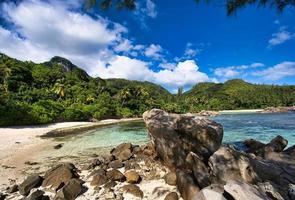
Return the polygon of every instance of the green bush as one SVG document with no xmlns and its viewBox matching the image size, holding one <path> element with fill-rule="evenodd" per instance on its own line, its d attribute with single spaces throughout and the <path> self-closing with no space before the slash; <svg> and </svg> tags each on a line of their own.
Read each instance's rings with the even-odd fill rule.
<svg viewBox="0 0 295 200">
<path fill-rule="evenodd" d="M 55 101 L 49 100 L 42 100 L 37 102 L 32 105 L 32 109 L 31 114 L 36 118 L 38 122 L 42 124 L 47 123 L 51 123 L 57 121 L 59 118 L 60 120 L 60 115 L 63 111 L 64 109 L 61 103 Z"/>
<path fill-rule="evenodd" d="M 63 119 L 67 121 L 79 121 L 88 120 L 89 116 L 87 113 L 88 112 L 82 112 L 84 111 L 78 108 L 70 107 L 66 108 L 65 110 L 62 114 Z"/>
</svg>

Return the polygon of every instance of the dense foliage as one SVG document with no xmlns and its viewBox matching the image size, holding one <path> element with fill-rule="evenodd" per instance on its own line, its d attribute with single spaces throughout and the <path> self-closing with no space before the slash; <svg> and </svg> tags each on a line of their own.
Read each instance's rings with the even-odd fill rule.
<svg viewBox="0 0 295 200">
<path fill-rule="evenodd" d="M 235 80 L 230 80 L 224 83 L 201 83 L 197 85 L 183 95 L 181 99 L 186 103 L 183 103 L 189 107 L 185 108 L 193 112 L 197 111 L 201 109 L 212 110 L 239 109 L 248 109 L 263 108 L 273 106 L 293 106 L 295 103 L 295 86 L 287 86 L 267 85 L 263 85 L 251 84 L 239 79 L 233 79 Z"/>
<path fill-rule="evenodd" d="M 122 79 L 108 79 L 92 78 L 83 70 L 74 65 L 69 61 L 60 57 L 54 57 L 48 62 L 41 64 L 36 64 L 32 62 L 22 62 L 2 54 L 0 54 L 0 126 L 9 125 L 38 124 L 48 123 L 62 121 L 78 121 L 96 119 L 128 117 L 141 116 L 144 111 L 153 108 L 160 108 L 170 112 L 182 113 L 187 112 L 197 112 L 204 109 L 216 110 L 227 109 L 250 108 L 261 108 L 269 106 L 290 106 L 294 104 L 295 100 L 295 86 L 279 86 L 257 85 L 247 83 L 241 80 L 232 80 L 223 84 L 205 83 L 201 83 L 197 85 L 189 91 L 183 94 L 180 87 L 178 95 L 173 95 L 163 88 L 155 84 L 148 82 L 131 81 Z"/>
</svg>

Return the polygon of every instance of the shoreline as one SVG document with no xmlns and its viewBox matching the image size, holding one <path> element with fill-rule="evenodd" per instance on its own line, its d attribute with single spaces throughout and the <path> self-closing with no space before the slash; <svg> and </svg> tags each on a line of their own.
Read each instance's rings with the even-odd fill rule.
<svg viewBox="0 0 295 200">
<path fill-rule="evenodd" d="M 94 129 L 103 126 L 121 123 L 125 122 L 134 121 L 140 120 L 140 118 L 129 118 L 127 119 L 118 119 L 102 120 L 98 122 L 64 122 L 44 125 L 22 126 L 0 127 L 0 138 L 1 136 L 0 145 L 0 185 L 7 184 L 9 182 L 8 178 L 16 180 L 22 179 L 24 175 L 23 171 L 27 165 L 24 162 L 31 161 L 35 161 L 37 157 L 49 149 L 53 149 L 53 148 L 59 141 L 54 141 L 52 137 L 44 137 L 48 132 L 55 131 L 70 131 L 76 130 L 80 132 L 85 132 L 90 129 Z"/>
<path fill-rule="evenodd" d="M 225 110 L 217 111 L 221 114 L 237 114 L 252 113 L 260 113 L 265 109 L 243 109 L 239 110 Z"/>
</svg>

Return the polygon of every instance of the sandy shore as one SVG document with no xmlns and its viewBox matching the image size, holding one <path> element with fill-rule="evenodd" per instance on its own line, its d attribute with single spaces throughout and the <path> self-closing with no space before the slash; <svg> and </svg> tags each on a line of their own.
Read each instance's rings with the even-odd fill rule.
<svg viewBox="0 0 295 200">
<path fill-rule="evenodd" d="M 39 136 L 42 136 L 49 132 L 56 130 L 71 130 L 80 129 L 84 127 L 90 127 L 94 128 L 103 125 L 113 124 L 122 122 L 138 120 L 138 119 L 114 119 L 110 120 L 103 120 L 99 122 L 67 122 L 36 126 L 18 126 L 14 127 L 0 128 L 0 170 L 0 185 L 7 184 L 9 179 L 20 180 L 23 176 L 22 170 L 24 169 L 26 161 L 33 161 L 37 156 L 50 147 L 56 144 L 52 139 L 43 139 Z"/>
<path fill-rule="evenodd" d="M 236 114 L 251 113 L 258 113 L 264 110 L 262 109 L 245 109 L 241 110 L 223 110 L 218 112 L 221 114 Z"/>
</svg>

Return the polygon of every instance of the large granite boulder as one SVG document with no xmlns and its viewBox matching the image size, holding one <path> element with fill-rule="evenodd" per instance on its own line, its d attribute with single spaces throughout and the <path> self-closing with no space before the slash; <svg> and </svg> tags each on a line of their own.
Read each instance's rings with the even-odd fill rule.
<svg viewBox="0 0 295 200">
<path fill-rule="evenodd" d="M 46 188 L 50 188 L 51 190 L 56 191 L 62 187 L 63 185 L 67 184 L 70 179 L 79 177 L 77 171 L 76 167 L 71 163 L 61 163 L 63 164 L 59 164 L 54 167 L 46 172 L 44 178 L 44 182 L 43 180 L 42 186 Z"/>
<path fill-rule="evenodd" d="M 236 150 L 232 147 L 228 146 L 223 146 L 211 156 L 208 163 L 210 167 L 212 172 L 213 178 L 215 182 L 224 183 L 230 180 L 242 180 L 248 183 L 255 183 L 260 179 L 256 173 L 253 168 L 253 160 L 250 156 L 246 154 Z"/>
<path fill-rule="evenodd" d="M 186 166 L 186 157 L 189 152 L 194 152 L 203 159 L 206 160 L 220 147 L 223 135 L 223 129 L 221 125 L 213 121 L 204 118 L 200 118 L 186 115 L 170 114 L 162 110 L 157 109 L 154 109 L 147 111 L 143 114 L 143 118 L 148 130 L 148 132 L 154 144 L 158 156 L 163 160 L 166 165 L 177 168 Z"/>
<path fill-rule="evenodd" d="M 29 176 L 19 185 L 18 184 L 19 193 L 22 195 L 26 196 L 30 193 L 31 189 L 38 187 L 41 185 L 43 179 L 38 174 L 34 174 Z"/>
<path fill-rule="evenodd" d="M 260 192 L 258 188 L 252 185 L 239 181 L 235 181 L 231 180 L 224 186 L 224 190 L 234 199 L 239 200 L 271 200 L 271 199 L 267 197 L 264 193 Z"/>
</svg>

